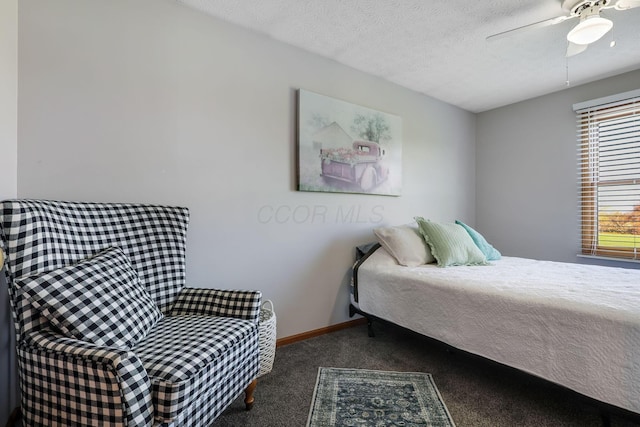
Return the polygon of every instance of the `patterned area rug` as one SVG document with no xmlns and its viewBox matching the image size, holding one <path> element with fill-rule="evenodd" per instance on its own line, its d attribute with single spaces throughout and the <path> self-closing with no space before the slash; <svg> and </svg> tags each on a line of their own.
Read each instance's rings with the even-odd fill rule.
<svg viewBox="0 0 640 427">
<path fill-rule="evenodd" d="M 380 371 L 352 369 L 328 368 L 320 367 L 307 425 L 309 427 L 346 426 L 371 427 L 386 426 L 396 426 L 411 427 L 415 426 L 454 427 L 454 423 L 430 374 L 422 373 Z"/>
</svg>

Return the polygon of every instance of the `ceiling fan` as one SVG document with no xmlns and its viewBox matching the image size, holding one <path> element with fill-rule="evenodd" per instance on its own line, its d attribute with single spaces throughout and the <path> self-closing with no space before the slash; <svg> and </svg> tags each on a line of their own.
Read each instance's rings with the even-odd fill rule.
<svg viewBox="0 0 640 427">
<path fill-rule="evenodd" d="M 603 37 L 613 26 L 613 22 L 600 16 L 601 11 L 607 9 L 613 9 L 621 11 L 637 7 L 640 7 L 640 0 L 562 0 L 562 8 L 566 13 L 563 15 L 495 34 L 487 37 L 487 41 L 493 40 L 531 29 L 558 24 L 575 18 L 579 18 L 579 23 L 570 30 L 567 35 L 568 46 L 567 47 L 566 56 L 569 57 L 580 53 L 586 50 L 588 46 Z"/>
</svg>

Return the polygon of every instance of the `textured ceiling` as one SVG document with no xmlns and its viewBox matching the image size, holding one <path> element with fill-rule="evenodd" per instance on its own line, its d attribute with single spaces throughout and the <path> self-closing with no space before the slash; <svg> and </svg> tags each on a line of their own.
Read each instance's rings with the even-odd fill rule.
<svg viewBox="0 0 640 427">
<path fill-rule="evenodd" d="M 640 68 L 640 7 L 626 11 L 604 10 L 601 15 L 614 21 L 614 29 L 601 40 L 591 45 L 585 53 L 566 59 L 566 34 L 578 21 L 573 19 L 557 25 L 533 29 L 490 41 L 485 40 L 490 35 L 564 14 L 559 0 L 448 0 L 439 2 L 428 0 L 176 0 L 210 15 L 317 54 L 473 112 L 484 111 L 566 88 L 567 74 L 571 86 L 585 83 Z M 613 38 L 617 43 L 615 47 L 608 47 Z"/>
</svg>

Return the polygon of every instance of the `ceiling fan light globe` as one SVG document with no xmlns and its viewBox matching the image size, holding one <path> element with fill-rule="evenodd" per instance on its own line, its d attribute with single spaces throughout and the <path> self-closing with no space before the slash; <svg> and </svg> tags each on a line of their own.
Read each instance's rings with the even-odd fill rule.
<svg viewBox="0 0 640 427">
<path fill-rule="evenodd" d="M 567 35 L 567 40 L 573 44 L 587 45 L 596 41 L 603 37 L 613 26 L 613 21 L 594 15 L 583 20 L 570 31 Z"/>
</svg>

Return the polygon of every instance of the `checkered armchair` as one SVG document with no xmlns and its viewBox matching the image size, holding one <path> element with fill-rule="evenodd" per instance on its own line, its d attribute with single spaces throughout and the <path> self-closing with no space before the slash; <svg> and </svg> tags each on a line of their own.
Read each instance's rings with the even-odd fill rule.
<svg viewBox="0 0 640 427">
<path fill-rule="evenodd" d="M 0 227 L 6 260 L 5 270 L 16 333 L 23 425 L 76 426 L 208 426 L 244 390 L 247 409 L 251 408 L 259 365 L 259 335 L 258 326 L 261 292 L 185 288 L 185 245 L 189 214 L 186 208 L 129 204 L 107 204 L 27 200 L 11 200 L 0 203 Z"/>
</svg>

